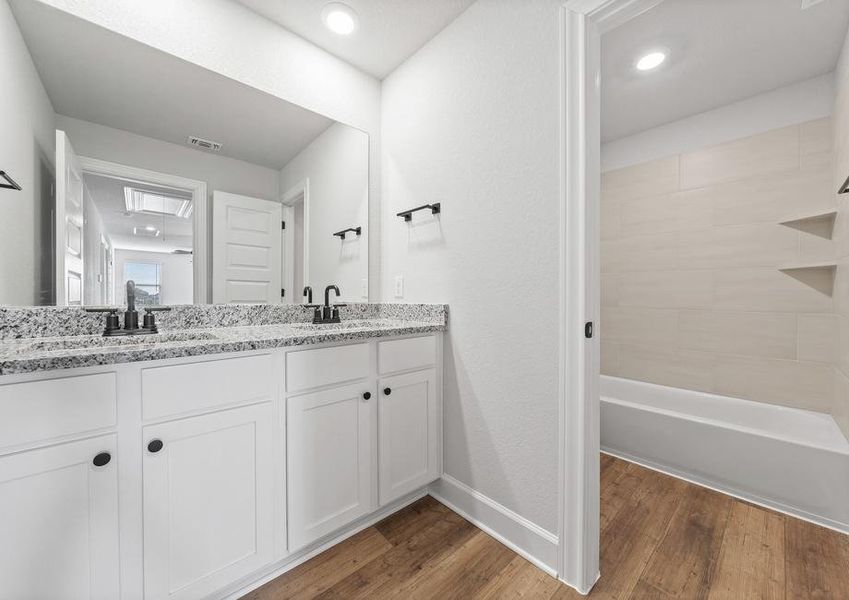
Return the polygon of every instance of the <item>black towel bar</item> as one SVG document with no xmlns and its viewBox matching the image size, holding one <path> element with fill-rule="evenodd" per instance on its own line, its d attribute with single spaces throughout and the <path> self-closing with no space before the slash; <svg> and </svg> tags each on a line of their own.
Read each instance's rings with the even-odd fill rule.
<svg viewBox="0 0 849 600">
<path fill-rule="evenodd" d="M 432 204 L 428 204 L 404 211 L 397 213 L 397 216 L 402 217 L 408 222 L 412 220 L 412 214 L 415 212 L 427 209 L 430 209 L 432 214 L 439 214 L 441 211 L 441 203 L 436 203 Z"/>
<path fill-rule="evenodd" d="M 337 236 L 344 240 L 347 232 L 354 232 L 357 236 L 361 236 L 361 227 L 357 227 L 355 228 L 348 228 L 344 230 L 337 232 L 333 233 L 333 236 Z"/>
<path fill-rule="evenodd" d="M 7 183 L 0 183 L 0 188 L 3 188 L 17 190 L 22 190 L 21 186 L 16 183 L 6 172 L 0 170 L 0 175 Z"/>
</svg>

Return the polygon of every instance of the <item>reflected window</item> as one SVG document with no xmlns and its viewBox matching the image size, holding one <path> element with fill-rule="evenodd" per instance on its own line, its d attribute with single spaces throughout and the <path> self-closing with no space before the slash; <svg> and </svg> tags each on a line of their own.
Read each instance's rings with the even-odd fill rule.
<svg viewBox="0 0 849 600">
<path fill-rule="evenodd" d="M 162 291 L 161 276 L 162 267 L 160 263 L 144 262 L 134 262 L 126 261 L 124 268 L 123 284 L 125 290 L 127 281 L 131 280 L 135 282 L 136 306 L 153 305 L 157 305 L 161 304 L 161 295 Z"/>
</svg>

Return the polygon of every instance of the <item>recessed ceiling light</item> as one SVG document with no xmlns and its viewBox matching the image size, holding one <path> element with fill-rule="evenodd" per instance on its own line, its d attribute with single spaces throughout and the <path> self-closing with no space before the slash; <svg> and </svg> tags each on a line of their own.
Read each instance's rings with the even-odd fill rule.
<svg viewBox="0 0 849 600">
<path fill-rule="evenodd" d="M 333 2 L 326 5 L 322 11 L 322 18 L 326 26 L 332 31 L 340 35 L 350 35 L 357 29 L 358 23 L 357 15 L 353 9 L 345 4 L 337 2 Z"/>
<path fill-rule="evenodd" d="M 636 63 L 636 68 L 641 71 L 647 71 L 652 70 L 658 67 L 666 60 L 667 56 L 666 52 L 662 51 L 653 51 L 640 57 Z"/>
</svg>

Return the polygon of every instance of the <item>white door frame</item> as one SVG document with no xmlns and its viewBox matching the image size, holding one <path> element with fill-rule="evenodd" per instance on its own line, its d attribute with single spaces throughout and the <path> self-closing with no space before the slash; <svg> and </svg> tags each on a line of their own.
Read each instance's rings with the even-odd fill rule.
<svg viewBox="0 0 849 600">
<path fill-rule="evenodd" d="M 561 107 L 560 151 L 561 155 L 561 215 L 560 340 L 560 469 L 558 571 L 560 579 L 583 594 L 589 593 L 599 576 L 599 507 L 600 503 L 599 464 L 600 441 L 599 420 L 599 329 L 598 324 L 600 285 L 599 262 L 600 141 L 600 36 L 658 4 L 663 0 L 563 0 L 560 13 Z M 594 333 L 590 339 L 585 338 L 585 325 L 593 322 Z"/>
<path fill-rule="evenodd" d="M 78 156 L 82 170 L 86 173 L 119 178 L 139 183 L 146 183 L 187 190 L 191 192 L 193 201 L 193 304 L 207 304 L 211 301 L 208 285 L 208 199 L 206 182 L 186 178 L 83 156 Z"/>
<path fill-rule="evenodd" d="M 313 284 L 310 282 L 309 261 L 310 189 L 309 178 L 305 178 L 283 193 L 281 199 L 284 211 L 284 219 L 288 224 L 293 222 L 293 206 L 302 199 L 303 205 L 303 281 L 305 286 Z M 292 304 L 297 304 L 295 296 L 303 290 L 294 290 L 294 239 L 288 229 L 284 235 L 284 258 L 283 263 L 284 287 L 291 291 Z M 317 290 L 313 290 L 314 295 Z"/>
</svg>

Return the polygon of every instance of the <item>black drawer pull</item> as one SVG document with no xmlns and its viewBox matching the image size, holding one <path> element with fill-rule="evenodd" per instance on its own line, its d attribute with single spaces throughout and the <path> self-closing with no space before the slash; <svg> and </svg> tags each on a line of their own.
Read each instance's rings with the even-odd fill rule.
<svg viewBox="0 0 849 600">
<path fill-rule="evenodd" d="M 391 388 L 387 387 L 383 389 L 384 393 L 384 394 L 388 396 L 391 395 L 392 391 Z"/>
<path fill-rule="evenodd" d="M 111 461 L 111 454 L 107 452 L 103 452 L 96 455 L 93 460 L 93 464 L 98 467 L 102 467 L 106 465 Z"/>
<path fill-rule="evenodd" d="M 155 440 L 150 441 L 147 448 L 150 453 L 157 453 L 162 449 L 164 445 L 162 441 L 158 439 L 153 439 Z"/>
<path fill-rule="evenodd" d="M 369 392 L 365 392 L 362 396 L 364 400 L 370 400 L 371 396 L 371 393 Z"/>
</svg>

